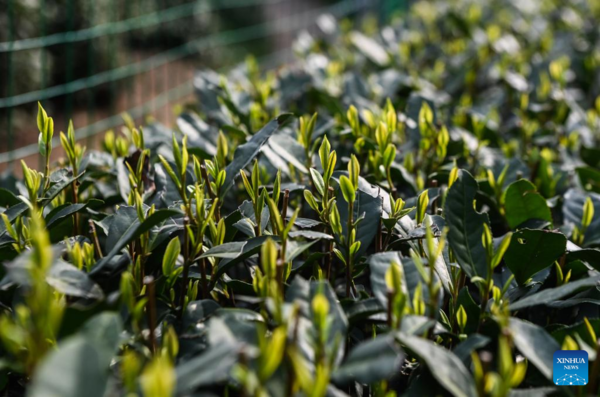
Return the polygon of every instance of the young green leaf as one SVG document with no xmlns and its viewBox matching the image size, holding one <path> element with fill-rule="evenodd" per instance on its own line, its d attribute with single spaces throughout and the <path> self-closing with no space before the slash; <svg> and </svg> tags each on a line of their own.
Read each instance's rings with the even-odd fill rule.
<svg viewBox="0 0 600 397">
<path fill-rule="evenodd" d="M 491 266 L 492 264 L 492 269 L 495 269 L 500 263 L 504 255 L 511 243 L 512 235 L 512 233 L 508 232 L 503 238 L 501 242 L 495 252 L 493 256 Z"/>
<path fill-rule="evenodd" d="M 319 208 L 317 203 L 312 193 L 308 190 L 304 190 L 303 194 L 306 201 L 309 205 L 314 211 L 319 212 Z"/>
<path fill-rule="evenodd" d="M 344 175 L 342 175 L 339 180 L 340 184 L 340 188 L 342 192 L 344 198 L 348 203 L 352 203 L 356 200 L 355 199 L 356 196 L 354 187 L 351 181 Z"/>
<path fill-rule="evenodd" d="M 329 159 L 331 148 L 331 146 L 327 138 L 327 136 L 326 135 L 323 139 L 323 140 L 319 149 L 319 156 L 323 170 L 327 169 L 329 165 Z"/>
<path fill-rule="evenodd" d="M 313 185 L 317 191 L 321 196 L 322 198 L 325 194 L 325 183 L 322 176 L 321 176 L 316 169 L 312 168 L 310 170 L 311 177 L 313 184 Z"/>
<path fill-rule="evenodd" d="M 466 311 L 463 306 L 461 304 L 456 314 L 457 325 L 458 325 L 461 332 L 461 333 L 464 332 L 467 322 L 468 319 Z"/>
<path fill-rule="evenodd" d="M 181 250 L 180 242 L 178 237 L 174 237 L 168 244 L 163 257 L 162 268 L 163 273 L 167 278 L 172 274 L 175 268 L 176 262 Z"/>
<path fill-rule="evenodd" d="M 388 144 L 388 145 L 383 155 L 383 165 L 385 169 L 389 169 L 391 166 L 396 156 L 396 147 L 392 144 Z"/>
<path fill-rule="evenodd" d="M 421 224 L 422 223 L 426 213 L 428 207 L 429 201 L 429 199 L 428 190 L 424 190 L 419 196 L 417 202 L 417 209 L 416 220 L 417 224 Z"/>
<path fill-rule="evenodd" d="M 588 228 L 591 223 L 594 216 L 594 208 L 593 203 L 590 197 L 587 197 L 584 204 L 583 209 L 583 215 L 581 223 L 582 225 L 582 229 L 585 230 Z"/>
</svg>

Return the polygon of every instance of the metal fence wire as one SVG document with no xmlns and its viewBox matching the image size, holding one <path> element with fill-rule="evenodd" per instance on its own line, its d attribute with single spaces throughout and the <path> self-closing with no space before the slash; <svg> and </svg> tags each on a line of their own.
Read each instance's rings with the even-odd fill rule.
<svg viewBox="0 0 600 397">
<path fill-rule="evenodd" d="M 122 124 L 121 113 L 126 112 L 139 121 L 150 114 L 168 123 L 174 106 L 192 95 L 193 65 L 220 66 L 222 70 L 241 60 L 248 48 L 259 55 L 259 60 L 272 63 L 290 55 L 291 42 L 298 32 L 312 28 L 319 14 L 328 13 L 338 18 L 357 16 L 373 13 L 384 19 L 407 4 L 402 0 L 223 0 L 127 0 L 0 0 L 0 76 L 0 125 L 0 164 L 2 168 L 11 167 L 15 160 L 37 155 L 37 133 L 33 117 L 39 101 L 55 115 L 56 129 L 64 130 L 69 119 L 74 118 L 77 139 L 85 139 L 93 147 L 95 135 Z"/>
</svg>

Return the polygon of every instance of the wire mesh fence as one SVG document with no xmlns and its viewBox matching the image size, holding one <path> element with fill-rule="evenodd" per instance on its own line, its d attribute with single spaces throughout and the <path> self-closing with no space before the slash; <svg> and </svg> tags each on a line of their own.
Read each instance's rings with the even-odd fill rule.
<svg viewBox="0 0 600 397">
<path fill-rule="evenodd" d="M 95 145 L 95 136 L 122 123 L 121 113 L 126 112 L 139 121 L 149 114 L 170 125 L 174 105 L 191 97 L 193 90 L 193 71 L 196 66 L 207 66 L 225 69 L 240 61 L 248 52 L 258 54 L 261 61 L 272 64 L 289 58 L 292 39 L 302 30 L 313 29 L 318 16 L 326 12 L 337 18 L 354 17 L 372 13 L 383 19 L 406 4 L 401 0 L 216 0 L 212 1 L 136 0 L 121 2 L 114 0 L 40 0 L 34 1 L 0 0 L 0 25 L 7 27 L 0 30 L 0 119 L 3 137 L 0 141 L 0 168 L 11 167 L 15 160 L 37 155 L 37 131 L 33 117 L 39 101 L 55 115 L 56 130 L 64 130 L 69 119 L 74 119 L 78 139 L 86 139 L 89 147 Z"/>
</svg>

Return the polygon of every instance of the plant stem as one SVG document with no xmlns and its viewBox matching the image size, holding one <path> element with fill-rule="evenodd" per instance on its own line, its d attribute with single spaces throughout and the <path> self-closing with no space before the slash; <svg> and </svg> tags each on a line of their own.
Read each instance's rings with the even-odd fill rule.
<svg viewBox="0 0 600 397">
<path fill-rule="evenodd" d="M 157 343 L 155 333 L 157 315 L 156 314 L 155 284 L 153 276 L 151 276 L 146 276 L 143 281 L 147 288 L 146 293 L 148 300 L 146 307 L 148 316 L 148 323 L 150 338 L 151 351 L 156 355 L 157 347 Z"/>
<path fill-rule="evenodd" d="M 93 242 L 96 249 L 97 254 L 99 258 L 103 258 L 103 256 L 98 238 L 94 222 L 90 218 L 89 223 L 93 239 Z"/>
<path fill-rule="evenodd" d="M 490 288 L 490 282 L 488 281 L 485 286 L 484 289 L 483 294 L 481 298 L 480 311 L 480 316 L 479 320 L 478 331 L 480 330 L 483 318 L 485 314 L 485 312 L 489 298 Z"/>
<path fill-rule="evenodd" d="M 203 299 L 208 299 L 209 295 L 209 290 L 207 278 L 206 265 L 205 258 L 201 258 L 200 261 L 200 266 L 202 281 L 202 295 Z"/>
<path fill-rule="evenodd" d="M 327 279 L 333 282 L 332 277 L 332 271 L 333 251 L 333 244 L 334 244 L 333 240 L 330 240 L 327 255 Z"/>
<path fill-rule="evenodd" d="M 283 238 L 283 235 L 282 237 L 282 241 L 281 246 L 280 257 L 281 261 L 285 262 L 287 243 L 287 238 Z"/>
<path fill-rule="evenodd" d="M 261 225 L 262 221 L 262 208 L 259 209 L 257 204 L 256 203 L 255 205 L 254 210 L 255 214 L 255 218 L 256 224 L 255 233 L 256 237 L 260 237 L 262 234 L 262 229 Z M 259 202 L 258 201 L 258 197 L 255 202 L 255 203 Z"/>
<path fill-rule="evenodd" d="M 210 180 L 206 169 L 205 160 L 203 159 L 202 158 L 200 167 L 201 171 L 202 177 L 204 180 L 210 198 L 214 199 L 216 196 L 212 189 L 211 185 L 210 184 Z"/>
<path fill-rule="evenodd" d="M 78 202 L 78 194 L 77 181 L 73 181 L 72 186 L 72 196 L 73 204 L 77 204 Z M 76 212 L 73 216 L 74 225 L 73 230 L 75 236 L 79 235 L 79 214 Z"/>
<path fill-rule="evenodd" d="M 429 288 L 430 301 L 429 305 L 430 307 L 430 311 L 429 315 L 430 319 L 435 320 L 436 316 L 437 297 L 437 293 L 433 293 L 435 288 L 435 284 L 434 279 L 435 281 L 434 263 L 430 263 L 429 266 L 430 271 L 429 284 L 428 288 Z M 432 258 L 435 259 L 437 258 Z"/>
<path fill-rule="evenodd" d="M 438 205 L 438 201 L 436 198 L 431 204 L 431 211 L 432 215 L 435 215 L 437 211 Z M 438 186 L 438 181 L 435 179 L 431 181 L 431 187 L 433 188 L 437 188 Z"/>
<path fill-rule="evenodd" d="M 392 317 L 393 313 L 393 306 L 394 292 L 388 289 L 387 294 L 387 320 L 388 326 L 391 330 L 393 325 L 393 321 Z"/>
<path fill-rule="evenodd" d="M 205 162 L 203 158 L 201 161 L 201 166 L 200 166 L 202 177 L 205 183 L 210 198 L 214 201 L 217 197 L 217 193 L 213 192 L 209 177 L 207 172 Z M 215 210 L 215 217 L 217 224 L 220 220 L 220 211 L 221 203 L 219 202 L 216 209 Z"/>
<path fill-rule="evenodd" d="M 391 169 L 388 169 L 386 172 L 387 181 L 389 186 L 389 194 L 395 199 L 393 200 L 397 199 L 397 190 L 394 185 L 392 180 L 391 173 Z"/>
<path fill-rule="evenodd" d="M 189 236 L 188 232 L 189 218 L 185 217 L 183 222 L 184 226 L 184 248 L 183 275 L 183 279 L 180 297 L 180 320 L 183 316 L 184 306 L 185 302 L 185 298 L 187 295 L 188 282 L 189 274 Z"/>
<path fill-rule="evenodd" d="M 381 250 L 381 251 L 385 251 L 389 245 L 392 235 L 392 229 L 389 229 L 385 239 L 385 241 Z"/>
<path fill-rule="evenodd" d="M 375 253 L 380 252 L 382 248 L 381 249 L 382 239 L 382 219 L 380 216 L 378 222 L 376 237 L 375 242 Z"/>
<path fill-rule="evenodd" d="M 49 188 L 50 180 L 50 159 L 49 152 L 46 157 L 45 168 L 44 173 L 45 179 L 44 188 L 44 192 Z"/>
<path fill-rule="evenodd" d="M 282 206 L 282 219 L 284 227 L 286 226 L 286 222 L 287 212 L 289 201 L 289 193 L 290 193 L 289 189 L 285 189 L 284 194 Z"/>
<path fill-rule="evenodd" d="M 351 238 L 353 227 L 353 209 L 354 205 L 351 200 L 348 204 L 348 209 L 347 232 L 347 248 L 348 254 L 346 270 L 346 296 L 350 298 L 350 289 L 352 278 L 353 256 L 350 251 L 352 243 Z"/>
<path fill-rule="evenodd" d="M 283 297 L 284 291 L 284 277 L 283 273 L 284 269 L 284 262 L 282 259 L 278 259 L 276 263 L 276 269 L 277 273 L 276 275 L 278 284 L 279 284 L 281 294 L 282 294 Z"/>
</svg>

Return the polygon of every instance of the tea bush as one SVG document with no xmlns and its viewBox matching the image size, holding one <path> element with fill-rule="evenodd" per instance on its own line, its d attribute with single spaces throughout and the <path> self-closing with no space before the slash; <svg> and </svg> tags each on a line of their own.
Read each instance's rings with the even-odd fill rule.
<svg viewBox="0 0 600 397">
<path fill-rule="evenodd" d="M 2 343 L 2 386 L 10 393 L 51 396 L 148 395 L 344 396 L 445 395 L 461 396 L 598 395 L 600 372 L 600 272 L 600 158 L 597 145 L 600 134 L 598 2 L 591 1 L 490 1 L 485 3 L 464 1 L 418 2 L 400 23 L 377 32 L 369 24 L 357 31 L 324 16 L 317 21 L 322 31 L 317 37 L 304 33 L 295 46 L 298 62 L 264 74 L 252 59 L 224 77 L 210 71 L 199 71 L 195 80 L 198 102 L 179 115 L 176 132 L 158 124 L 137 127 L 127 116 L 122 131 L 106 133 L 102 150 L 86 150 L 76 141 L 73 126 L 59 136 L 65 159 L 39 170 L 22 163 L 23 180 L 3 180 L 1 242 L 2 265 L 0 336 Z M 553 353 L 559 350 L 585 350 L 590 358 L 589 383 L 571 388 L 555 387 Z M 40 154 L 48 160 L 55 145 L 53 119 L 39 106 Z"/>
</svg>

